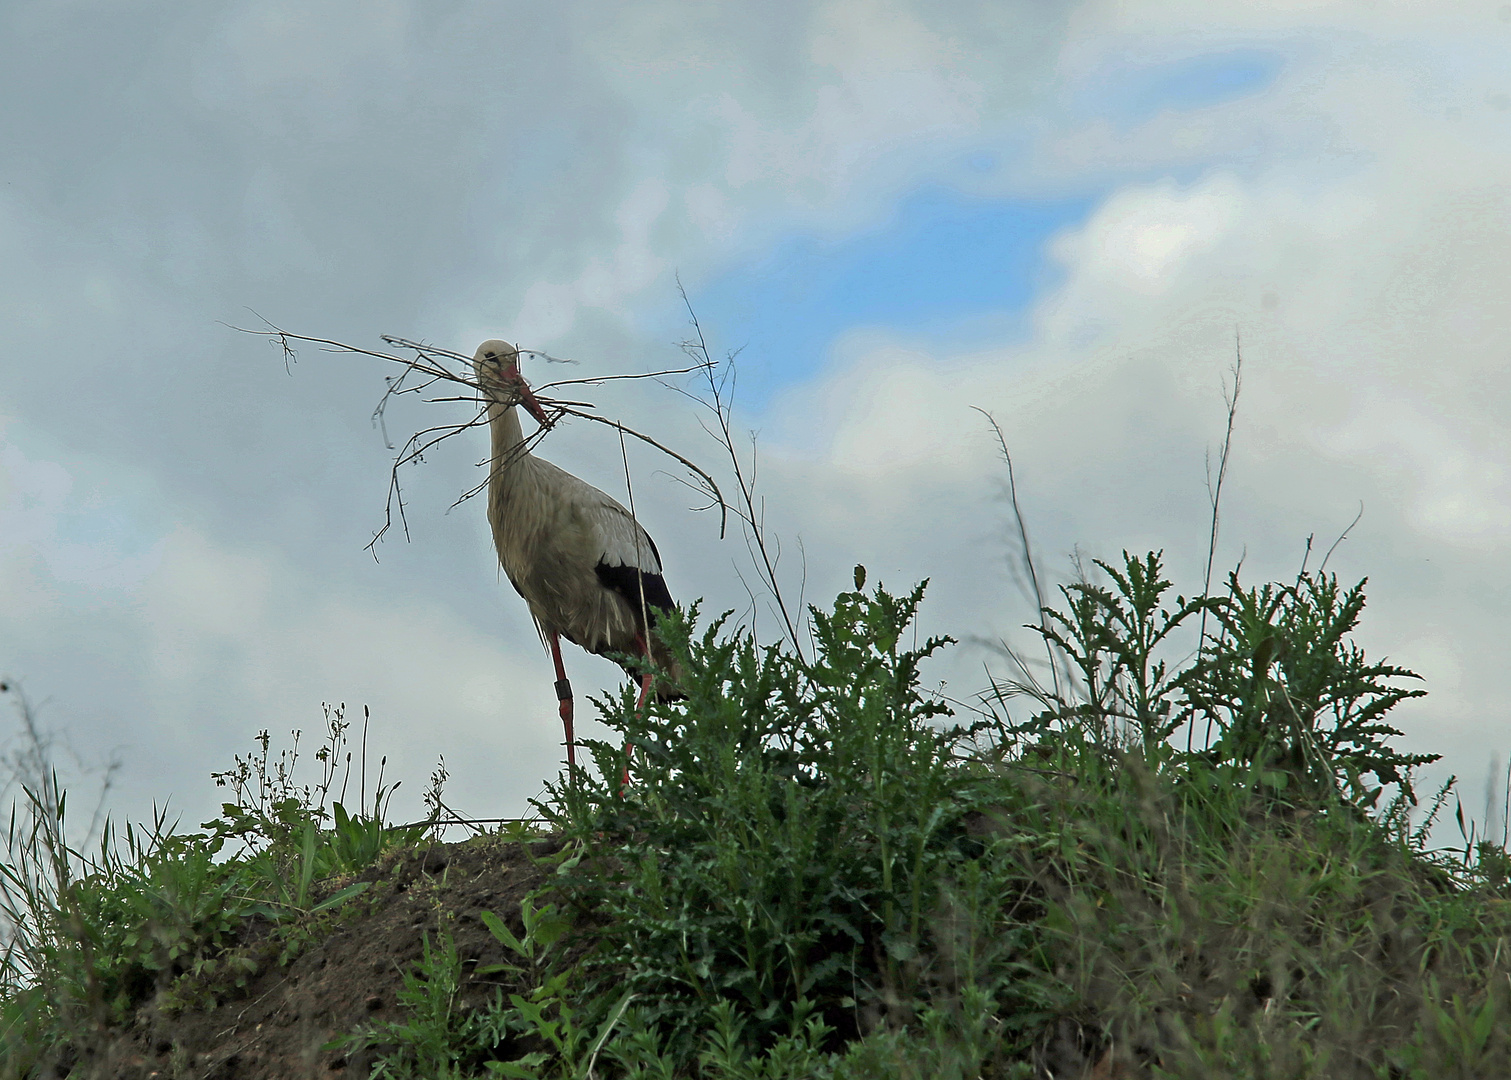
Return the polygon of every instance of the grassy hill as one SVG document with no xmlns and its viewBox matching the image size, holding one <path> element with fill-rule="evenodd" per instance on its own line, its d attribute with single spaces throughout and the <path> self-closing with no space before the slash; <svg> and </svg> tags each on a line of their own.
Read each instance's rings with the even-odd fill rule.
<svg viewBox="0 0 1511 1080">
<path fill-rule="evenodd" d="M 812 615 L 809 656 L 689 611 L 660 627 L 685 672 L 686 700 L 636 715 L 630 694 L 599 700 L 606 721 L 634 747 L 628 787 L 619 744 L 588 743 L 594 765 L 558 779 L 538 806 L 542 820 L 443 845 L 430 827 L 386 825 L 382 793 L 353 815 L 329 798 L 335 753 L 324 751 L 322 781 L 302 789 L 263 752 L 222 776 L 233 794 L 222 817 L 195 834 L 131 828 L 83 854 L 65 846 L 66 796 L 43 781 L 12 827 L 2 893 L 12 928 L 0 992 L 0 1076 L 243 1077 L 921 1077 L 1486 1077 L 1511 1075 L 1511 908 L 1506 851 L 1483 841 L 1448 853 L 1427 848 L 1429 821 L 1453 798 L 1448 787 L 1419 807 L 1411 769 L 1431 759 L 1395 751 L 1387 711 L 1416 693 L 1409 670 L 1368 661 L 1349 637 L 1364 607 L 1364 592 L 1317 574 L 1190 599 L 1174 596 L 1153 553 L 1066 588 L 1039 628 L 1047 654 L 971 709 L 924 691 L 919 670 L 948 640 L 917 642 L 909 630 L 923 588 L 898 596 L 864 582 Z"/>
</svg>

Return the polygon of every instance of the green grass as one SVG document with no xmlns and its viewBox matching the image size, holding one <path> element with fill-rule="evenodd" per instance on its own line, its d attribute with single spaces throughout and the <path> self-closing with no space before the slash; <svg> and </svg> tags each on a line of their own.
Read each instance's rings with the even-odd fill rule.
<svg viewBox="0 0 1511 1080">
<path fill-rule="evenodd" d="M 1389 710 L 1421 692 L 1409 670 L 1369 661 L 1352 640 L 1365 592 L 1317 574 L 1251 588 L 1232 574 L 1221 596 L 1181 598 L 1154 553 L 1097 566 L 1097 576 L 1067 587 L 1040 627 L 1054 673 L 1025 659 L 970 712 L 955 713 L 921 683 L 927 660 L 950 640 L 910 642 L 923 586 L 898 596 L 864 582 L 811 614 L 813 656 L 758 642 L 728 620 L 676 613 L 658 628 L 684 673 L 685 700 L 636 711 L 630 691 L 598 701 L 605 721 L 632 745 L 631 784 L 622 791 L 619 742 L 588 743 L 592 764 L 554 782 L 538 807 L 564 843 L 549 884 L 525 909 L 521 926 L 486 923 L 512 960 L 488 973 L 505 982 L 485 1008 L 455 1008 L 465 971 L 446 935 L 431 935 L 400 996 L 406 1017 L 351 1034 L 349 1045 L 384 1047 L 375 1075 L 678 1078 L 1076 1076 L 1398 1078 L 1511 1076 L 1511 903 L 1506 852 L 1489 843 L 1432 851 L 1428 827 L 1453 796 L 1449 785 L 1418 807 L 1412 771 L 1432 758 L 1396 751 Z M 224 945 L 243 919 L 267 919 L 296 937 L 320 933 L 319 909 L 352 895 L 316 885 L 416 838 L 383 825 L 382 791 L 367 814 L 329 803 L 332 775 L 303 790 L 263 750 L 225 775 L 236 797 L 202 833 L 112 831 L 89 857 L 66 847 L 62 792 L 35 793 L 2 872 L 13 933 L 0 992 L 0 1075 L 31 1076 L 61 1048 L 107 1032 L 147 996 L 232 960 Z"/>
<path fill-rule="evenodd" d="M 270 764 L 266 731 L 259 736 L 259 749 L 214 779 L 234 794 L 220 817 L 196 832 L 180 832 L 161 811 L 150 825 L 117 831 L 107 819 L 97 844 L 85 850 L 69 842 L 68 798 L 54 771 L 42 770 L 21 778 L 23 798 L 9 818 L 6 855 L 0 863 L 0 917 L 7 932 L 0 962 L 0 1077 L 38 1076 L 44 1068 L 67 1076 L 68 1063 L 92 1056 L 129 1022 L 136 1007 L 160 992 L 165 1008 L 203 1007 L 247 984 L 260 962 L 231 948 L 241 928 L 254 919 L 271 925 L 279 963 L 285 963 L 321 931 L 320 914 L 333 912 L 367 887 L 365 883 L 317 889 L 317 885 L 367 866 L 389 847 L 414 845 L 429 831 L 427 826 L 394 828 L 383 817 L 391 790 L 379 783 L 371 814 L 352 814 L 328 800 L 347 726 L 342 709 L 326 708 L 327 742 L 316 755 L 323 773 L 313 786 L 295 786 L 298 740 Z"/>
</svg>

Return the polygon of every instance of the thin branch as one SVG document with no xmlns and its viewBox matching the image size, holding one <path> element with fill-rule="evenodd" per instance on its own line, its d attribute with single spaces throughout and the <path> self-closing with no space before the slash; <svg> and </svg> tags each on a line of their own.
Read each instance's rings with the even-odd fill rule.
<svg viewBox="0 0 1511 1080">
<path fill-rule="evenodd" d="M 731 565 L 742 587 L 746 591 L 750 604 L 749 610 L 750 622 L 750 632 L 753 637 L 757 637 L 757 622 L 759 615 L 759 603 L 754 591 L 746 580 L 744 573 L 740 567 L 735 561 L 731 559 Z"/>
<path fill-rule="evenodd" d="M 619 432 L 619 443 L 626 487 L 627 503 L 636 544 L 636 558 L 635 573 L 640 604 L 640 611 L 644 633 L 645 661 L 652 665 L 651 636 L 653 624 L 645 589 L 645 575 L 641 569 L 644 553 L 641 548 L 641 537 L 646 534 L 639 526 L 635 504 L 631 471 L 629 466 L 624 431 Z"/>
<path fill-rule="evenodd" d="M 1319 568 L 1318 575 L 1324 574 L 1327 563 L 1333 553 L 1360 521 L 1364 512 L 1364 505 L 1361 499 L 1359 510 L 1355 517 L 1328 549 Z"/>
<path fill-rule="evenodd" d="M 618 380 L 632 380 L 652 378 L 660 379 L 667 376 L 694 373 L 704 366 L 700 363 L 689 367 L 672 369 L 665 369 L 652 372 L 596 376 L 550 382 L 534 388 L 538 396 L 541 391 L 571 385 L 595 385 Z"/>
<path fill-rule="evenodd" d="M 1230 397 L 1224 384 L 1224 400 L 1227 407 L 1226 429 L 1221 449 L 1216 484 L 1211 483 L 1210 460 L 1208 456 L 1208 487 L 1212 510 L 1208 552 L 1202 597 L 1204 602 L 1210 598 L 1210 586 L 1220 522 L 1220 498 L 1229 458 L 1237 406 L 1241 390 L 1241 376 L 1242 358 L 1239 332 L 1235 327 L 1235 363 L 1232 369 L 1233 385 Z M 1199 630 L 1198 656 L 1205 647 L 1208 610 L 1204 603 Z M 1209 715 L 1204 739 L 1206 745 L 1210 745 L 1213 720 Z M 1188 754 L 1192 749 L 1193 729 L 1188 727 Z"/>
<path fill-rule="evenodd" d="M 462 354 L 391 335 L 382 335 L 382 340 L 396 347 L 426 353 L 438 353 L 470 365 L 472 358 Z M 577 360 L 573 359 L 557 357 L 540 350 L 530 349 L 519 349 L 521 355 L 545 360 L 552 363 L 579 364 Z"/>
<path fill-rule="evenodd" d="M 1028 573 L 1034 595 L 1035 607 L 1043 637 L 1053 682 L 1055 698 L 1060 700 L 1061 690 L 1059 667 L 1048 633 L 1047 610 L 1042 593 L 1026 529 L 1026 525 L 1017 496 L 1012 459 L 1006 443 L 1004 433 L 992 414 L 975 405 L 971 406 L 987 419 L 996 436 L 1001 454 L 1008 470 L 1008 493 L 1018 531 L 1023 561 Z"/>
<path fill-rule="evenodd" d="M 449 357 L 470 360 L 444 350 L 430 350 L 426 347 L 408 346 L 425 350 L 413 358 L 406 358 L 363 348 L 335 340 L 296 334 L 283 330 L 268 321 L 269 329 L 260 330 L 225 324 L 236 331 L 278 340 L 290 360 L 297 360 L 297 352 L 290 343 L 298 341 L 328 346 L 327 351 L 369 356 L 398 364 L 408 369 L 412 369 L 467 385 L 476 386 L 467 376 L 453 372 L 436 363 L 423 363 L 421 357 L 427 357 L 430 351 L 440 352 Z"/>
<path fill-rule="evenodd" d="M 654 447 L 675 460 L 694 473 L 706 483 L 709 490 L 703 493 L 710 496 L 721 509 L 720 539 L 724 538 L 727 525 L 727 514 L 730 508 L 717 485 L 709 474 L 682 455 L 672 450 L 655 439 L 617 421 L 577 410 L 540 398 L 542 405 L 548 408 L 556 408 L 559 414 L 569 415 L 609 426 L 624 434 L 640 440 Z"/>
<path fill-rule="evenodd" d="M 778 554 L 768 545 L 762 510 L 758 510 L 754 476 L 748 475 L 736 448 L 731 426 L 732 419 L 729 392 L 735 377 L 733 363 L 714 364 L 703 331 L 685 289 L 678 278 L 677 286 L 688 314 L 694 336 L 681 342 L 681 349 L 696 361 L 695 370 L 700 370 L 707 380 L 708 400 L 688 394 L 714 414 L 718 431 L 711 433 L 728 454 L 741 501 L 736 511 L 746 524 L 747 546 L 752 547 L 751 554 L 775 603 L 786 633 L 800 659 L 806 655 L 795 621 L 788 608 L 777 577 Z"/>
<path fill-rule="evenodd" d="M 1299 581 L 1305 575 L 1308 562 L 1313 549 L 1313 543 L 1316 535 L 1313 533 L 1308 535 L 1305 543 L 1302 562 L 1297 576 Z"/>
<path fill-rule="evenodd" d="M 327 351 L 369 356 L 402 366 L 400 374 L 385 378 L 385 390 L 372 414 L 388 449 L 396 449 L 386 431 L 386 411 L 389 401 L 402 395 L 420 393 L 439 382 L 448 382 L 472 391 L 467 395 L 435 397 L 425 401 L 475 401 L 487 399 L 471 370 L 471 356 L 385 334 L 383 340 L 394 347 L 412 352 L 412 356 L 398 356 L 330 339 L 291 333 L 264 319 L 267 330 L 233 326 L 229 328 L 278 341 L 284 352 L 286 364 L 297 361 L 296 341 L 320 345 Z M 537 393 L 537 398 L 550 417 L 547 425 L 530 435 L 516 452 L 528 453 L 563 416 L 573 416 L 610 426 L 620 433 L 641 440 L 679 462 L 702 482 L 696 487 L 711 500 L 702 510 L 718 506 L 721 511 L 720 538 L 725 537 L 729 507 L 714 479 L 696 464 L 659 441 L 620 422 L 585 411 L 594 408 L 594 403 L 553 399 Z M 484 407 L 469 422 L 432 426 L 408 437 L 398 449 L 391 467 L 384 522 L 365 547 L 376 557 L 376 546 L 393 527 L 396 516 L 406 539 L 410 538 L 399 470 L 405 465 L 423 463 L 425 454 L 449 438 L 488 423 Z M 621 374 L 552 382 L 544 388 L 640 379 L 655 379 L 698 371 L 704 362 L 689 367 L 634 374 Z M 559 363 L 577 363 L 536 350 L 524 349 L 521 354 Z M 459 505 L 488 487 L 486 481 L 464 492 L 450 507 Z M 446 359 L 466 366 L 457 371 L 446 365 Z"/>
</svg>

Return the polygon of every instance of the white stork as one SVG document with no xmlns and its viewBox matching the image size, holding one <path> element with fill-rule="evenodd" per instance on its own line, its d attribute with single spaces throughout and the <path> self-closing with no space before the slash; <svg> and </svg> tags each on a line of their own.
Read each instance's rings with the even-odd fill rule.
<svg viewBox="0 0 1511 1080">
<path fill-rule="evenodd" d="M 522 405 L 543 427 L 550 422 L 518 369 L 518 349 L 496 338 L 479 345 L 472 364 L 486 398 L 492 445 L 488 486 L 488 517 L 500 563 L 516 591 L 526 600 L 538 630 L 553 658 L 569 765 L 575 765 L 572 692 L 559 650 L 562 637 L 592 653 L 646 657 L 676 678 L 673 660 L 648 632 L 654 612 L 670 610 L 674 603 L 665 584 L 660 556 L 650 536 L 618 501 L 573 475 L 527 452 L 515 405 Z M 640 707 L 651 689 L 652 676 L 621 662 L 628 674 L 640 678 Z M 672 688 L 660 688 L 658 697 L 678 697 Z"/>
</svg>

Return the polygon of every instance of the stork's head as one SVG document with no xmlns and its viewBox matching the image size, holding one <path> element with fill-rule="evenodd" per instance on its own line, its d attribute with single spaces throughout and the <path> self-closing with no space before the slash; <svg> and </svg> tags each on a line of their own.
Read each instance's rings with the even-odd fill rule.
<svg viewBox="0 0 1511 1080">
<path fill-rule="evenodd" d="M 544 411 L 520 373 L 518 365 L 519 355 L 515 347 L 501 340 L 491 339 L 478 346 L 473 363 L 479 386 L 492 401 L 509 406 L 522 404 L 538 422 L 545 426 L 549 422 Z"/>
</svg>

